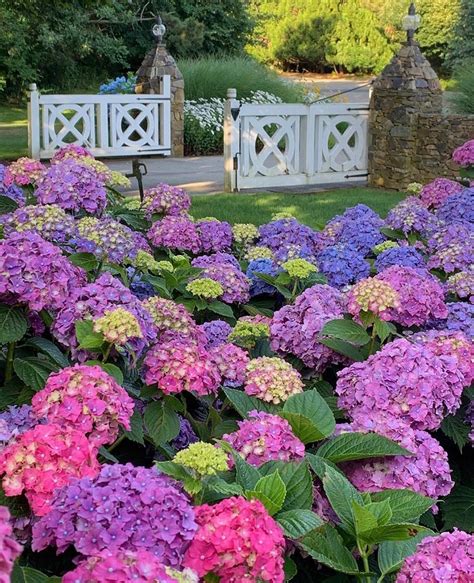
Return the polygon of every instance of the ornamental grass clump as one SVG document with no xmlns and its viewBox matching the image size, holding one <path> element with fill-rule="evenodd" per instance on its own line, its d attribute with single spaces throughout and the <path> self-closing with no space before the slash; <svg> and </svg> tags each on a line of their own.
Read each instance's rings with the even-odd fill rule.
<svg viewBox="0 0 474 583">
<path fill-rule="evenodd" d="M 111 443 L 117 438 L 120 426 L 130 430 L 130 421 L 134 408 L 134 403 L 125 390 L 109 375 L 98 366 L 76 365 L 72 367 L 67 367 L 56 373 L 51 374 L 42 390 L 35 394 L 32 401 L 32 412 L 39 419 L 46 418 L 49 423 L 54 423 L 64 427 L 78 430 L 87 435 L 90 441 L 98 447 L 104 444 Z"/>
<path fill-rule="evenodd" d="M 194 512 L 188 498 L 171 478 L 157 473 L 154 469 L 135 467 L 129 464 L 103 465 L 97 477 L 86 477 L 71 482 L 65 487 L 57 491 L 48 514 L 34 524 L 32 549 L 39 551 L 53 544 L 59 553 L 63 552 L 71 545 L 84 556 L 92 556 L 104 551 L 120 552 L 125 551 L 149 551 L 165 565 L 178 567 L 181 563 L 185 552 L 197 529 Z"/>
<path fill-rule="evenodd" d="M 282 552 L 285 544 L 282 529 L 268 513 L 259 500 L 246 500 L 242 497 L 232 497 L 211 506 L 205 504 L 196 508 L 196 520 L 199 527 L 195 537 L 186 553 L 184 565 L 196 571 L 199 576 L 203 577 L 208 573 L 214 573 L 227 583 L 241 583 L 245 581 L 251 583 L 262 581 L 274 583 L 283 583 L 284 579 Z"/>
<path fill-rule="evenodd" d="M 246 369 L 244 389 L 247 394 L 276 405 L 285 402 L 290 396 L 303 392 L 303 384 L 300 373 L 288 363 L 281 358 L 273 357 L 261 357 L 251 360 L 248 364 Z"/>
</svg>

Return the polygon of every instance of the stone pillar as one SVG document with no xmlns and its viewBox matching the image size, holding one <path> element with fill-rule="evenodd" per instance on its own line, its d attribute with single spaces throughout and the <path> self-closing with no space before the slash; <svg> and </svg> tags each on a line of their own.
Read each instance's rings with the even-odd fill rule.
<svg viewBox="0 0 474 583">
<path fill-rule="evenodd" d="M 442 91 L 437 76 L 415 41 L 409 38 L 374 82 L 370 102 L 369 125 L 369 185 L 401 190 L 410 183 L 419 179 L 414 162 L 416 151 L 418 114 L 442 114 Z"/>
<path fill-rule="evenodd" d="M 163 75 L 170 75 L 171 79 L 171 133 L 172 155 L 176 157 L 182 157 L 184 154 L 184 79 L 174 59 L 169 53 L 164 43 L 159 38 L 159 42 L 148 52 L 137 73 L 136 93 L 153 94 L 157 94 L 161 92 L 161 79 Z"/>
</svg>

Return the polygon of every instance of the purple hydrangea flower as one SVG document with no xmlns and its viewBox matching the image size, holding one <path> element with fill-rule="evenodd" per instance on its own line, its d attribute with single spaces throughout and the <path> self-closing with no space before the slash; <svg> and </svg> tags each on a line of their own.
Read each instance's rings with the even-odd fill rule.
<svg viewBox="0 0 474 583">
<path fill-rule="evenodd" d="M 215 220 L 199 220 L 196 224 L 200 238 L 201 248 L 201 252 L 206 253 L 215 253 L 225 251 L 231 247 L 233 235 L 231 226 L 228 222 Z"/>
<path fill-rule="evenodd" d="M 106 190 L 104 185 L 93 168 L 81 164 L 72 158 L 68 158 L 61 162 L 50 166 L 46 173 L 40 178 L 35 194 L 40 204 L 56 204 L 63 209 L 76 213 L 83 210 L 91 214 L 101 214 L 106 207 Z"/>
<path fill-rule="evenodd" d="M 317 264 L 314 248 L 305 245 L 288 244 L 281 246 L 278 250 L 274 252 L 274 258 L 277 263 L 280 264 L 292 259 L 304 259 L 313 264 Z"/>
<path fill-rule="evenodd" d="M 31 409 L 31 405 L 24 405 L 20 406 L 12 405 L 0 413 L 0 448 L 7 444 L 12 439 L 26 431 L 32 428 L 38 423 L 38 419 L 34 416 Z"/>
<path fill-rule="evenodd" d="M 282 355 L 293 354 L 302 360 L 304 364 L 318 372 L 322 372 L 329 364 L 340 362 L 344 358 L 319 342 L 319 334 L 325 323 L 333 319 L 341 318 L 345 310 L 345 301 L 343 296 L 338 290 L 327 285 L 318 284 L 306 290 L 298 297 L 293 305 L 286 305 L 275 313 L 270 325 L 271 339 L 271 348 Z"/>
<path fill-rule="evenodd" d="M 467 298 L 472 303 L 474 303 L 474 266 L 473 268 L 453 274 L 447 279 L 446 286 L 447 290 L 462 299 Z"/>
<path fill-rule="evenodd" d="M 422 203 L 426 208 L 438 208 L 449 196 L 461 192 L 464 188 L 460 183 L 444 178 L 436 178 L 436 179 L 422 187 L 419 196 Z"/>
<path fill-rule="evenodd" d="M 347 245 L 338 244 L 326 248 L 317 255 L 317 262 L 320 272 L 326 276 L 330 285 L 340 289 L 350 284 L 352 284 L 366 277 L 370 274 L 370 264 L 365 260 L 363 255 Z"/>
<path fill-rule="evenodd" d="M 4 181 L 6 166 L 0 163 L 0 196 L 5 196 L 14 200 L 17 204 L 21 206 L 25 203 L 26 199 L 25 195 L 22 189 L 14 184 L 7 186 Z"/>
<path fill-rule="evenodd" d="M 191 444 L 200 440 L 195 433 L 189 421 L 183 417 L 179 416 L 180 429 L 178 434 L 170 443 L 173 448 L 178 451 L 187 448 Z"/>
<path fill-rule="evenodd" d="M 474 340 L 474 304 L 462 302 L 447 303 L 448 312 L 448 316 L 446 320 L 441 320 L 436 327 L 452 331 L 461 331 L 470 339 Z"/>
<path fill-rule="evenodd" d="M 215 320 L 213 321 L 204 323 L 200 327 L 205 334 L 207 341 L 204 347 L 208 350 L 226 343 L 229 335 L 232 331 L 232 327 L 226 322 L 222 320 Z"/>
<path fill-rule="evenodd" d="M 145 216 L 150 220 L 154 214 L 175 216 L 184 214 L 188 211 L 191 205 L 191 199 L 184 189 L 166 184 L 162 183 L 155 187 L 145 190 L 143 203 L 143 207 L 145 212 Z"/>
<path fill-rule="evenodd" d="M 474 188 L 466 188 L 460 193 L 449 196 L 439 208 L 436 214 L 438 218 L 449 223 L 457 221 L 466 221 L 474 224 Z"/>
<path fill-rule="evenodd" d="M 33 550 L 38 551 L 54 544 L 61 553 L 72 544 L 78 552 L 87 556 L 105 550 L 147 550 L 159 558 L 165 565 L 178 566 L 197 528 L 192 507 L 187 497 L 171 478 L 159 474 L 153 469 L 116 464 L 104 465 L 96 478 L 77 479 L 58 491 L 53 499 L 51 511 L 33 526 Z"/>
<path fill-rule="evenodd" d="M 384 226 L 384 221 L 371 209 L 367 205 L 359 204 L 348 209 L 341 215 L 335 216 L 327 225 L 323 233 L 330 245 L 341 243 L 349 246 L 363 255 L 367 255 L 375 245 L 379 244 L 385 239 L 384 235 L 380 233 L 380 228 Z"/>
<path fill-rule="evenodd" d="M 236 387 L 243 385 L 245 378 L 247 365 L 249 362 L 249 358 L 246 352 L 240 347 L 230 343 L 217 346 L 209 351 L 213 363 L 217 368 L 222 378 L 223 386 Z"/>
<path fill-rule="evenodd" d="M 5 235 L 9 235 L 14 232 L 32 231 L 36 233 L 46 240 L 58 244 L 62 244 L 68 242 L 77 235 L 77 228 L 74 218 L 56 205 L 31 205 L 22 207 L 12 213 L 6 216 L 3 221 Z"/>
<path fill-rule="evenodd" d="M 409 246 L 403 246 L 401 247 L 396 247 L 388 249 L 377 256 L 374 265 L 377 272 L 380 272 L 389 267 L 396 265 L 420 269 L 427 268 L 423 257 L 420 252 L 413 247 Z"/>
<path fill-rule="evenodd" d="M 250 293 L 251 297 L 261 294 L 273 294 L 277 291 L 275 287 L 267 283 L 258 277 L 258 273 L 272 276 L 276 276 L 281 270 L 272 259 L 257 259 L 250 262 L 247 269 L 246 274 L 250 281 Z"/>
<path fill-rule="evenodd" d="M 186 216 L 165 216 L 164 218 L 154 223 L 148 232 L 148 237 L 152 244 L 158 247 L 163 247 L 183 251 L 188 251 L 195 254 L 199 253 L 201 245 L 199 234 L 195 223 Z"/>
<path fill-rule="evenodd" d="M 309 227 L 300 223 L 295 218 L 286 218 L 273 221 L 259 227 L 260 238 L 259 245 L 269 247 L 272 251 L 276 252 L 282 247 L 289 245 L 293 245 L 304 246 L 314 254 L 320 248 L 321 242 L 321 235 Z"/>
<path fill-rule="evenodd" d="M 247 277 L 239 268 L 235 266 L 235 257 L 230 261 L 225 261 L 225 253 L 218 253 L 214 255 L 198 257 L 192 261 L 192 266 L 204 269 L 198 277 L 212 279 L 221 284 L 224 291 L 220 299 L 225 302 L 230 303 L 246 303 L 250 296 L 250 283 Z"/>
<path fill-rule="evenodd" d="M 388 214 L 386 220 L 387 226 L 393 229 L 400 230 L 406 235 L 414 232 L 423 234 L 430 224 L 434 217 L 422 204 L 419 198 L 413 196 L 405 199 L 395 206 Z"/>
</svg>

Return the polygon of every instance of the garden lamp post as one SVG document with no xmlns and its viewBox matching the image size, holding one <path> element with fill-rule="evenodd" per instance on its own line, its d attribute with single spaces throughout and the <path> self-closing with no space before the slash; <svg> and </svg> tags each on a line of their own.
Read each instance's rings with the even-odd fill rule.
<svg viewBox="0 0 474 583">
<path fill-rule="evenodd" d="M 158 15 L 156 18 L 156 22 L 152 28 L 152 33 L 155 39 L 157 44 L 162 44 L 163 40 L 163 38 L 166 32 L 166 28 L 162 21 L 161 16 Z"/>
<path fill-rule="evenodd" d="M 402 23 L 402 27 L 407 33 L 407 45 L 413 45 L 414 43 L 415 31 L 419 28 L 421 20 L 420 15 L 416 13 L 416 10 L 414 2 L 411 2 L 409 7 L 408 14 L 403 18 Z"/>
</svg>

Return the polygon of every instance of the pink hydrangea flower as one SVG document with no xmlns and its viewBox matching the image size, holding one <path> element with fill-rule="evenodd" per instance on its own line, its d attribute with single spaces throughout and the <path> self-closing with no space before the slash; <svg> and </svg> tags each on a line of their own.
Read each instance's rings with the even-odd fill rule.
<svg viewBox="0 0 474 583">
<path fill-rule="evenodd" d="M 184 565 L 195 570 L 201 578 L 212 571 L 227 583 L 256 583 L 261 581 L 275 583 L 284 583 L 283 558 L 285 543 L 282 529 L 268 513 L 260 501 L 256 500 L 248 501 L 241 497 L 233 497 L 222 501 L 213 506 L 203 505 L 196 508 L 196 518 L 200 527 L 185 556 Z"/>
<path fill-rule="evenodd" d="M 191 205 L 191 199 L 187 192 L 181 188 L 163 183 L 159 183 L 156 187 L 145 190 L 143 202 L 143 207 L 146 217 L 151 220 L 152 216 L 156 214 L 174 216 L 181 215 L 187 212 Z"/>
<path fill-rule="evenodd" d="M 195 342 L 189 339 L 177 337 L 169 341 L 158 344 L 151 348 L 146 355 L 143 365 L 145 383 L 149 385 L 156 384 L 165 394 L 173 394 L 185 391 L 192 391 L 199 395 L 205 395 L 215 393 L 219 386 L 221 379 L 218 368 L 213 362 L 209 353 Z"/>
<path fill-rule="evenodd" d="M 134 403 L 125 390 L 109 375 L 98 366 L 76 365 L 72 367 L 63 368 L 60 372 L 50 375 L 44 388 L 33 396 L 32 405 L 34 414 L 39 418 L 47 418 L 49 422 L 78 430 L 87 435 L 92 443 L 98 447 L 114 441 L 118 435 L 120 424 L 129 431 L 130 427 L 130 419 L 133 413 Z"/>
<path fill-rule="evenodd" d="M 285 401 L 291 396 L 303 392 L 303 384 L 300 373 L 283 359 L 275 357 L 259 357 L 250 361 L 247 366 L 244 390 L 249 396 L 255 396 L 264 401 L 275 404 L 279 404 Z"/>
<path fill-rule="evenodd" d="M 164 218 L 154 223 L 148 232 L 148 237 L 152 244 L 158 247 L 163 247 L 183 251 L 187 251 L 195 254 L 199 253 L 201 244 L 199 234 L 195 223 L 186 216 L 165 216 Z"/>
<path fill-rule="evenodd" d="M 423 187 L 419 194 L 420 199 L 423 205 L 428 208 L 437 208 L 451 195 L 461 192 L 464 188 L 460 183 L 444 178 L 437 178 Z"/>
<path fill-rule="evenodd" d="M 196 323 L 191 315 L 182 304 L 158 296 L 154 296 L 142 301 L 143 307 L 149 312 L 160 335 L 160 339 L 169 332 L 175 332 L 184 337 L 184 336 L 204 341 L 204 333 L 198 328 Z"/>
<path fill-rule="evenodd" d="M 440 282 L 431 274 L 409 267 L 393 266 L 384 270 L 375 277 L 379 280 L 388 283 L 399 295 L 399 305 L 389 309 L 386 318 L 405 326 L 422 325 L 432 318 L 439 319 L 444 319 L 449 315 L 444 299 L 444 289 Z"/>
<path fill-rule="evenodd" d="M 454 412 L 459 408 L 465 379 L 458 367 L 458 358 L 443 354 L 437 355 L 427 346 L 411 342 L 405 339 L 398 339 L 384 346 L 381 350 L 363 362 L 357 362 L 339 372 L 335 391 L 339 395 L 338 406 L 348 411 L 350 417 L 360 426 L 371 430 L 376 420 L 389 418 L 413 428 L 425 430 L 438 428 L 446 415 Z"/>
<path fill-rule="evenodd" d="M 93 155 L 85 148 L 81 146 L 74 144 L 69 144 L 57 150 L 51 159 L 51 164 L 56 164 L 66 159 L 72 158 L 78 160 L 85 158 L 93 158 Z"/>
<path fill-rule="evenodd" d="M 14 442 L 8 445 L 0 454 L 0 473 L 4 474 L 3 481 L 3 487 L 7 496 L 16 496 L 24 492 L 34 513 L 38 516 L 43 516 L 49 512 L 54 492 L 58 489 L 66 485 L 75 477 L 93 477 L 99 472 L 99 465 L 96 458 L 97 450 L 93 443 L 88 440 L 84 433 L 74 429 L 67 429 L 61 425 L 55 424 L 38 425 L 25 432 Z"/>
<path fill-rule="evenodd" d="M 19 159 L 7 166 L 4 178 L 4 185 L 9 186 L 15 184 L 19 186 L 24 186 L 35 183 L 39 179 L 42 177 L 46 170 L 46 167 L 38 160 L 31 159 L 26 157 L 20 157 Z"/>
<path fill-rule="evenodd" d="M 390 315 L 389 308 L 400 308 L 399 295 L 392 287 L 389 283 L 381 281 L 376 278 L 367 278 L 356 283 L 351 289 L 347 297 L 348 303 L 348 311 L 354 316 L 359 317 L 361 312 L 370 312 L 376 315 L 383 320 L 390 320 Z"/>
<path fill-rule="evenodd" d="M 458 148 L 454 150 L 452 158 L 455 163 L 464 168 L 474 165 L 474 139 L 466 142 Z"/>
<path fill-rule="evenodd" d="M 295 436 L 288 421 L 276 415 L 263 412 L 251 411 L 248 415 L 248 420 L 238 422 L 239 429 L 231 434 L 226 434 L 222 437 L 250 464 L 258 467 L 268 461 L 289 461 L 301 459 L 305 454 L 304 444 Z"/>
<path fill-rule="evenodd" d="M 11 574 L 14 564 L 16 558 L 21 554 L 22 548 L 12 535 L 13 531 L 12 525 L 10 523 L 10 514 L 8 509 L 4 506 L 0 506 L 0 554 L 1 558 L 0 563 L 0 583 L 10 583 L 11 579 Z"/>
<path fill-rule="evenodd" d="M 212 361 L 220 372 L 224 386 L 235 387 L 240 386 L 244 383 L 246 367 L 249 362 L 249 358 L 247 354 L 242 348 L 230 343 L 225 343 L 213 348 L 209 351 Z"/>
<path fill-rule="evenodd" d="M 416 552 L 405 560 L 404 564 L 396 579 L 396 583 L 468 583 L 474 580 L 474 535 L 455 529 L 451 532 L 445 532 L 436 536 L 424 538 L 417 546 Z"/>
</svg>

